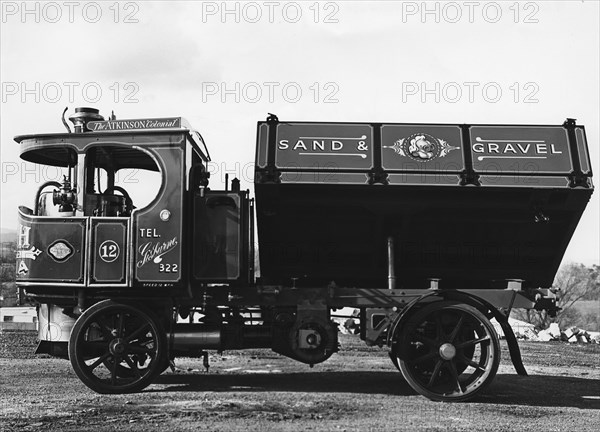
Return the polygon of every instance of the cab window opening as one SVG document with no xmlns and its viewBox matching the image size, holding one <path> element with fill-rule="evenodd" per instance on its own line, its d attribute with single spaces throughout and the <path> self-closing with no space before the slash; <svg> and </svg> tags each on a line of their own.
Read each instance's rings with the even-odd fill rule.
<svg viewBox="0 0 600 432">
<path fill-rule="evenodd" d="M 76 190 L 77 156 L 76 152 L 71 149 L 61 149 L 64 158 L 61 160 L 49 158 L 45 159 L 44 166 L 54 166 L 57 170 L 57 175 L 51 180 L 47 180 L 38 187 L 34 200 L 34 209 L 32 210 L 26 207 L 22 207 L 26 213 L 41 216 L 64 217 L 74 216 L 76 209 Z M 50 149 L 49 154 L 53 154 L 53 149 Z"/>
<path fill-rule="evenodd" d="M 88 151 L 86 158 L 86 194 L 84 216 L 129 217 L 136 208 L 143 208 L 153 201 L 161 186 L 161 175 L 158 167 L 151 157 L 141 150 L 116 146 L 98 146 Z"/>
</svg>

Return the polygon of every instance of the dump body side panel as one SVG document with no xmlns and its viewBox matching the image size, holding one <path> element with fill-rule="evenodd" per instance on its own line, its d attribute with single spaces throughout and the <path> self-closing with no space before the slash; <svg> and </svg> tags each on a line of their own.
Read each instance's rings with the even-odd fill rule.
<svg viewBox="0 0 600 432">
<path fill-rule="evenodd" d="M 396 244 L 395 265 L 400 286 L 406 288 L 427 288 L 429 278 L 440 278 L 442 288 L 486 288 L 504 287 L 507 279 L 524 279 L 526 286 L 549 286 L 592 191 L 591 172 L 583 128 L 562 126 L 365 124 L 295 123 L 261 122 L 258 127 L 255 191 L 256 195 L 261 274 L 268 282 L 285 283 L 296 277 L 298 286 L 334 282 L 339 285 L 365 287 L 386 286 L 386 240 L 391 236 Z"/>
</svg>

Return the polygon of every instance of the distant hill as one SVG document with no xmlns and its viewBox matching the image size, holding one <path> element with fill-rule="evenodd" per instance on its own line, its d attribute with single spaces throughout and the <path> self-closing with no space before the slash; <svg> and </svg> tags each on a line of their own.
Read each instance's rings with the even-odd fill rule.
<svg viewBox="0 0 600 432">
<path fill-rule="evenodd" d="M 0 242 L 16 242 L 17 238 L 17 231 L 16 229 L 4 228 L 0 228 Z"/>
</svg>

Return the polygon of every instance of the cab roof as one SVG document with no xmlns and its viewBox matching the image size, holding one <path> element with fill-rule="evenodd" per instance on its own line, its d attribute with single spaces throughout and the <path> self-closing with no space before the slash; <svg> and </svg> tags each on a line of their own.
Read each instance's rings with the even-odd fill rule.
<svg viewBox="0 0 600 432">
<path fill-rule="evenodd" d="M 176 142 L 170 136 L 182 134 L 203 161 L 210 161 L 210 156 L 208 150 L 200 133 L 192 129 L 188 122 L 180 117 L 155 119 L 133 119 L 98 121 L 88 122 L 86 126 L 91 131 L 79 133 L 59 133 L 31 134 L 15 136 L 14 140 L 21 145 L 21 158 L 26 161 L 38 164 L 63 167 L 74 166 L 77 161 L 77 154 L 85 153 L 92 148 L 102 148 L 96 155 L 96 164 L 100 167 L 111 165 L 115 170 L 123 168 L 133 168 L 157 171 L 156 164 L 148 154 L 138 151 L 137 146 L 168 141 L 174 144 Z"/>
</svg>

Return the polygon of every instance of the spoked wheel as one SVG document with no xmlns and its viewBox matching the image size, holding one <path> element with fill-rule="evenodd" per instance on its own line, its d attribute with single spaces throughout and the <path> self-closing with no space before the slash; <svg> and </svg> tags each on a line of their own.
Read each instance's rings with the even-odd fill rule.
<svg viewBox="0 0 600 432">
<path fill-rule="evenodd" d="M 463 401 L 473 397 L 492 381 L 498 369 L 500 358 L 500 349 L 498 339 L 494 329 L 490 322 L 479 310 L 466 304 L 444 301 L 439 301 L 426 306 L 407 321 L 401 330 L 395 350 L 400 368 L 404 377 L 414 390 L 430 399 L 440 401 Z"/>
<path fill-rule="evenodd" d="M 167 358 L 167 342 L 165 332 L 150 313 L 140 308 L 110 300 L 104 300 L 87 309 L 74 324 L 69 343 L 69 358 L 76 374 L 86 386 L 99 393 L 126 393 L 139 391 L 149 385 L 156 376 L 162 372 Z"/>
</svg>

